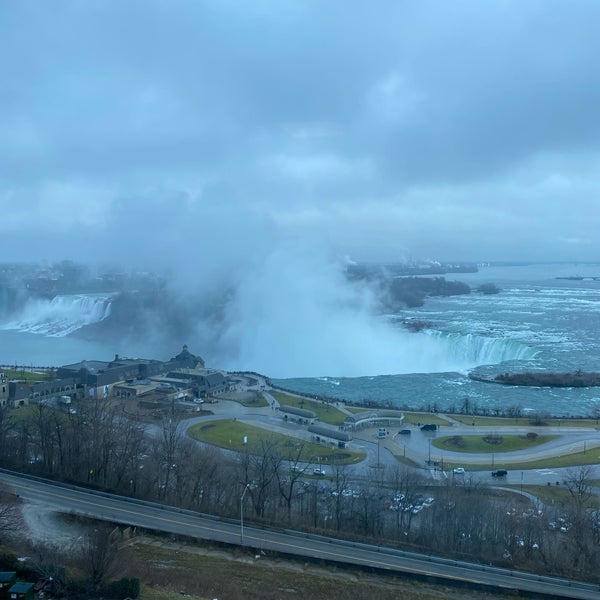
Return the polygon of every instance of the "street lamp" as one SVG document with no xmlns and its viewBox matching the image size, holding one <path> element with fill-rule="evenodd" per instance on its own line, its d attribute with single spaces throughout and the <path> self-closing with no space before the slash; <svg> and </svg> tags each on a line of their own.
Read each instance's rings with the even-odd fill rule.
<svg viewBox="0 0 600 600">
<path fill-rule="evenodd" d="M 427 441 L 429 441 L 429 452 L 428 461 L 428 465 L 431 466 L 431 438 Z"/>
<path fill-rule="evenodd" d="M 246 493 L 250 486 L 250 483 L 247 483 L 245 486 L 240 499 L 240 533 L 241 545 L 243 546 L 244 542 L 243 523 L 243 501 Z"/>
</svg>

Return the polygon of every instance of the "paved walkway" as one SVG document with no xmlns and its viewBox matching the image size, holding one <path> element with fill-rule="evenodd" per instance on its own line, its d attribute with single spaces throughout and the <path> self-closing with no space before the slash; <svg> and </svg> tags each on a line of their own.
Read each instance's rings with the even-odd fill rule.
<svg viewBox="0 0 600 600">
<path fill-rule="evenodd" d="M 522 481 L 518 473 L 527 473 L 527 482 L 555 483 L 564 479 L 567 469 L 547 469 L 519 470 L 518 464 L 583 451 L 596 452 L 600 464 L 600 431 L 593 429 L 558 427 L 475 427 L 466 425 L 449 415 L 440 414 L 449 424 L 436 432 L 424 432 L 416 425 L 408 425 L 404 428 L 412 430 L 410 435 L 393 434 L 383 439 L 378 439 L 378 427 L 366 428 L 353 432 L 352 450 L 366 453 L 366 460 L 352 467 L 356 472 L 367 472 L 374 466 L 398 466 L 398 458 L 404 457 L 425 468 L 429 460 L 441 463 L 447 462 L 463 465 L 468 472 L 470 466 L 476 469 L 483 465 L 490 465 L 493 461 L 514 464 L 506 482 L 513 483 Z M 233 400 L 220 399 L 217 403 L 204 406 L 214 414 L 190 418 L 185 421 L 187 428 L 197 423 L 213 420 L 235 418 L 251 425 L 309 442 L 313 441 L 313 436 L 306 427 L 283 419 L 278 411 L 279 403 L 265 382 L 258 380 L 256 385 L 246 390 L 262 394 L 269 403 L 268 407 L 250 407 Z M 466 453 L 436 448 L 432 443 L 436 438 L 451 435 L 480 435 L 488 431 L 500 432 L 506 435 L 523 435 L 533 430 L 540 435 L 556 435 L 560 437 L 535 447 L 511 452 L 481 453 Z M 438 470 L 430 469 L 432 478 L 438 478 L 444 475 Z M 340 404 L 337 409 L 349 415 L 354 414 Z M 488 470 L 479 474 L 489 478 Z"/>
</svg>

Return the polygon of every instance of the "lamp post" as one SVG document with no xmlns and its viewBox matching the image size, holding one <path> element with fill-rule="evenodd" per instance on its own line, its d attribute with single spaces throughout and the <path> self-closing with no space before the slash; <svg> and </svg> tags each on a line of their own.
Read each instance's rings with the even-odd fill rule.
<svg viewBox="0 0 600 600">
<path fill-rule="evenodd" d="M 428 465 L 431 466 L 431 438 L 427 441 L 429 441 L 429 450 L 428 461 Z"/>
<path fill-rule="evenodd" d="M 243 501 L 246 493 L 250 486 L 250 483 L 247 483 L 245 486 L 240 499 L 240 533 L 241 545 L 243 546 L 244 542 L 243 523 Z"/>
</svg>

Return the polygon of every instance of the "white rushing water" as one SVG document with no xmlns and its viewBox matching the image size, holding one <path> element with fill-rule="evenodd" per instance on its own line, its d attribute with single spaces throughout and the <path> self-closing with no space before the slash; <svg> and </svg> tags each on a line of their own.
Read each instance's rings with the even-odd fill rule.
<svg viewBox="0 0 600 600">
<path fill-rule="evenodd" d="M 76 294 L 72 295 L 60 295 L 50 299 L 29 299 L 24 305 L 22 309 L 7 322 L 0 324 L 0 329 L 37 334 L 53 337 L 63 337 L 84 326 L 102 321 L 110 315 L 112 294 Z"/>
<path fill-rule="evenodd" d="M 469 378 L 468 372 L 491 376 L 501 372 L 600 370 L 600 264 L 582 265 L 550 264 L 483 268 L 476 274 L 456 274 L 455 279 L 467 282 L 474 288 L 483 283 L 494 282 L 501 288 L 500 294 L 488 296 L 474 293 L 466 296 L 428 298 L 422 308 L 403 310 L 401 317 L 426 324 L 425 334 L 440 343 L 439 356 L 423 356 L 422 363 L 434 365 L 429 371 L 398 369 L 395 375 L 385 375 L 383 370 L 378 377 L 336 377 L 336 372 L 319 372 L 320 379 L 296 377 L 276 380 L 280 385 L 299 391 L 357 401 L 371 400 L 412 408 L 458 408 L 468 396 L 471 403 L 492 411 L 518 405 L 524 410 L 547 411 L 557 415 L 596 415 L 600 410 L 600 388 L 537 388 L 506 386 L 484 383 Z M 408 342 L 416 355 L 422 351 L 416 335 Z M 572 278 L 576 274 L 585 278 Z"/>
</svg>

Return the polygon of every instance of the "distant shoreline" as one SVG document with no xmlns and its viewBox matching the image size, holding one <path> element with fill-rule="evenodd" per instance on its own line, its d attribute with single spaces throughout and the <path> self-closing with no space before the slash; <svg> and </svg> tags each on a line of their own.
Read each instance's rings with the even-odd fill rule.
<svg viewBox="0 0 600 600">
<path fill-rule="evenodd" d="M 470 373 L 469 378 L 476 381 L 506 385 L 537 387 L 552 387 L 557 388 L 580 387 L 591 387 L 600 386 L 600 373 L 596 372 L 584 372 L 579 370 L 574 372 L 536 372 L 510 373 L 499 374 L 495 376 L 486 376 Z"/>
</svg>

